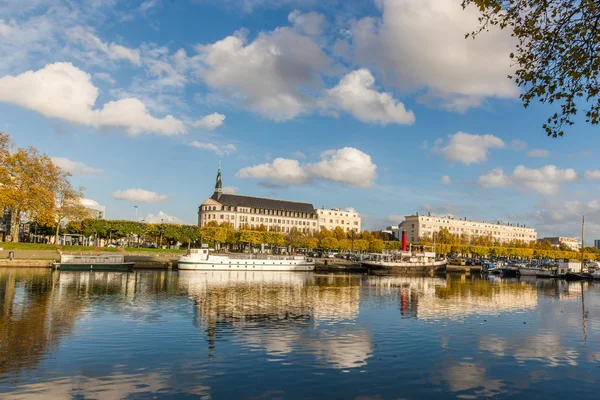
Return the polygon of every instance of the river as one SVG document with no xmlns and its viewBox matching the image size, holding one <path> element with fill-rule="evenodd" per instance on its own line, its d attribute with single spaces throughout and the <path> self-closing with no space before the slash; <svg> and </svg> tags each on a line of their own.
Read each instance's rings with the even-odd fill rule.
<svg viewBox="0 0 600 400">
<path fill-rule="evenodd" d="M 48 269 L 0 269 L 0 399 L 160 399 L 164 398 L 259 399 L 315 398 L 320 399 L 475 398 L 598 398 L 600 375 L 600 284 L 546 280 L 453 275 L 438 277 L 388 277 L 302 273 L 189 271 L 83 272 L 53 272 Z"/>
</svg>

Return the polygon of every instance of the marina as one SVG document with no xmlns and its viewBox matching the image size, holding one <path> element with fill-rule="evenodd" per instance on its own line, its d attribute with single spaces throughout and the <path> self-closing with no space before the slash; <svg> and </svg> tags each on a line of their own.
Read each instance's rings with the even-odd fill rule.
<svg viewBox="0 0 600 400">
<path fill-rule="evenodd" d="M 0 352 L 3 360 L 0 370 L 0 397 L 9 400 L 27 398 L 155 398 L 208 397 L 216 399 L 273 397 L 298 398 L 354 398 L 357 392 L 372 398 L 524 398 L 593 398 L 597 391 L 597 349 L 600 344 L 600 284 L 591 281 L 573 282 L 557 279 L 506 278 L 498 275 L 378 276 L 359 274 L 327 274 L 266 271 L 70 271 L 45 268 L 12 269 L 0 268 L 0 292 L 4 301 L 0 305 Z M 538 376 L 526 381 L 522 376 Z M 33 345 L 36 352 L 25 351 Z"/>
</svg>

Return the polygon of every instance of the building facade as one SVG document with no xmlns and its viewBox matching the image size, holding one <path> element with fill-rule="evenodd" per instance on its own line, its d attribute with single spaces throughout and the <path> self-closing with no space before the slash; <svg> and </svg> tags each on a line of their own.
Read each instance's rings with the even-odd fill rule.
<svg viewBox="0 0 600 400">
<path fill-rule="evenodd" d="M 236 230 L 246 227 L 252 229 L 257 229 L 263 226 L 270 231 L 289 233 L 295 226 L 299 231 L 307 233 L 318 231 L 318 218 L 312 203 L 290 201 L 233 194 L 222 193 L 221 171 L 219 167 L 213 195 L 204 201 L 200 206 L 198 212 L 198 225 L 201 227 L 212 221 L 219 223 L 227 222 L 232 224 Z"/>
<path fill-rule="evenodd" d="M 106 207 L 101 205 L 94 200 L 82 198 L 81 203 L 85 208 L 88 214 L 89 218 L 96 219 L 106 219 Z"/>
<path fill-rule="evenodd" d="M 361 232 L 361 218 L 357 212 L 344 210 L 338 208 L 330 209 L 321 208 L 316 210 L 318 218 L 318 228 L 319 232 L 322 228 L 326 228 L 332 232 L 337 226 L 341 228 L 346 232 L 354 231 L 357 233 Z"/>
<path fill-rule="evenodd" d="M 600 249 L 600 239 L 596 239 L 595 241 L 594 239 L 594 247 L 598 249 Z"/>
<path fill-rule="evenodd" d="M 452 217 L 441 217 L 428 215 L 424 216 L 418 215 L 405 216 L 405 220 L 400 224 L 400 228 L 407 233 L 407 237 L 409 241 L 415 243 L 419 241 L 419 238 L 426 236 L 433 237 L 434 234 L 445 228 L 452 234 L 459 235 L 465 235 L 470 238 L 477 237 L 491 237 L 492 240 L 502 242 L 509 242 L 515 240 L 529 242 L 537 240 L 537 234 L 535 229 L 518 224 L 502 224 L 499 222 L 495 224 L 468 220 L 464 219 L 456 219 Z"/>
<path fill-rule="evenodd" d="M 537 240 L 541 242 L 547 241 L 551 243 L 553 247 L 557 249 L 563 244 L 569 247 L 573 251 L 579 251 L 581 248 L 579 238 L 575 237 L 574 238 L 564 237 L 544 237 Z"/>
</svg>

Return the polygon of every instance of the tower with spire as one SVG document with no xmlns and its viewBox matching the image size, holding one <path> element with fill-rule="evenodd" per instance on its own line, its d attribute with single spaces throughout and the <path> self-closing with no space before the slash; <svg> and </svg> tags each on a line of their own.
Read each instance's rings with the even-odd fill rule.
<svg viewBox="0 0 600 400">
<path fill-rule="evenodd" d="M 215 187 L 214 192 L 212 196 L 212 199 L 219 201 L 222 195 L 222 184 L 221 175 L 220 160 L 219 162 L 218 171 L 216 179 Z"/>
</svg>

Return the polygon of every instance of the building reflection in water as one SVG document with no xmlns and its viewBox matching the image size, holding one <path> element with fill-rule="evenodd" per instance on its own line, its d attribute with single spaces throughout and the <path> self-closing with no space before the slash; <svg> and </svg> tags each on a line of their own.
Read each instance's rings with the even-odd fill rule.
<svg viewBox="0 0 600 400">
<path fill-rule="evenodd" d="M 269 355 L 282 357 L 294 351 L 311 353 L 321 362 L 329 367 L 344 369 L 365 365 L 372 352 L 371 336 L 368 330 L 356 325 L 359 308 L 361 277 L 357 275 L 322 275 L 280 272 L 212 271 L 203 274 L 193 271 L 179 271 L 179 288 L 186 288 L 195 303 L 198 324 L 206 333 L 212 355 L 220 336 L 230 332 L 244 345 L 265 350 Z"/>
<path fill-rule="evenodd" d="M 538 302 L 538 293 L 536 287 L 517 281 L 499 280 L 492 282 L 475 276 L 463 275 L 449 275 L 445 278 L 415 277 L 403 277 L 397 276 L 368 278 L 366 285 L 374 288 L 376 296 L 388 296 L 396 294 L 399 298 L 400 310 L 403 316 L 414 317 L 422 319 L 438 319 L 443 318 L 452 319 L 461 318 L 471 315 L 486 315 L 535 308 Z"/>
</svg>

